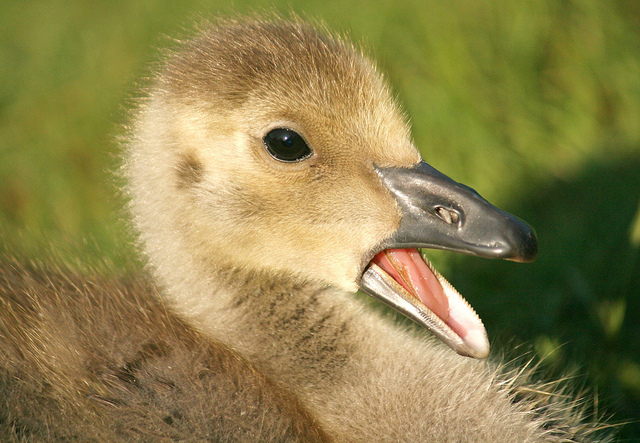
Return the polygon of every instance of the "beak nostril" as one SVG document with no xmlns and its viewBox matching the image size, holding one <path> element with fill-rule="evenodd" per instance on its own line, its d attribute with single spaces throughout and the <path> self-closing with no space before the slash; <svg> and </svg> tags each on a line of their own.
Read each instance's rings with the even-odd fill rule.
<svg viewBox="0 0 640 443">
<path fill-rule="evenodd" d="M 460 215 L 455 209 L 448 208 L 441 206 L 436 206 L 435 211 L 439 218 L 440 218 L 448 224 L 455 224 L 457 225 L 460 221 Z"/>
</svg>

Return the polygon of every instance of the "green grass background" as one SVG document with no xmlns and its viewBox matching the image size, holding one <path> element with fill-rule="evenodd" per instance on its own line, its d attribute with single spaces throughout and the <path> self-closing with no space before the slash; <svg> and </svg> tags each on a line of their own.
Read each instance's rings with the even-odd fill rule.
<svg viewBox="0 0 640 443">
<path fill-rule="evenodd" d="M 621 438 L 627 442 L 640 437 L 640 212 L 640 2 L 625 0 L 503 0 L 470 2 L 461 0 L 353 1 L 165 1 L 161 0 L 96 2 L 72 0 L 0 1 L 0 234 L 4 243 L 36 256 L 51 245 L 69 260 L 101 254 L 117 263 L 126 263 L 133 253 L 111 172 L 118 167 L 116 138 L 126 117 L 127 99 L 136 95 L 136 80 L 145 76 L 148 64 L 158 58 L 156 48 L 172 44 L 169 36 L 188 34 L 189 24 L 203 17 L 260 11 L 294 12 L 320 20 L 359 43 L 379 62 L 413 122 L 415 140 L 427 161 L 452 177 L 471 186 L 493 202 L 535 225 L 540 239 L 540 258 L 533 264 L 526 265 L 469 258 L 452 254 L 433 254 L 438 265 L 479 312 L 498 348 L 526 350 L 538 355 L 550 369 L 577 367 L 577 383 L 597 392 L 597 411 L 614 414 L 614 420 L 632 422 L 622 428 Z"/>
</svg>

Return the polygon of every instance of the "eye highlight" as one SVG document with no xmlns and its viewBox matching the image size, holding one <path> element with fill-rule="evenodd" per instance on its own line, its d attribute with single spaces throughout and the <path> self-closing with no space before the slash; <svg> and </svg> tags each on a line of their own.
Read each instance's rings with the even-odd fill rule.
<svg viewBox="0 0 640 443">
<path fill-rule="evenodd" d="M 282 128 L 278 128 L 270 131 L 263 139 L 265 147 L 271 156 L 275 159 L 282 162 L 298 162 L 303 160 L 312 155 L 312 151 L 302 137 L 294 131 Z"/>
</svg>

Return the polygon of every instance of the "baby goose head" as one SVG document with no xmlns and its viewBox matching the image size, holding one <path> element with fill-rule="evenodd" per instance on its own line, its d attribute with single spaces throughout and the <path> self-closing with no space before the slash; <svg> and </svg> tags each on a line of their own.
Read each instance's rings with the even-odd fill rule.
<svg viewBox="0 0 640 443">
<path fill-rule="evenodd" d="M 360 288 L 380 298 L 431 329 L 461 354 L 484 357 L 489 350 L 482 323 L 459 295 L 410 248 L 422 246 L 449 249 L 472 254 L 526 260 L 535 256 L 535 236 L 525 224 L 490 205 L 471 189 L 458 184 L 423 163 L 410 138 L 408 126 L 375 66 L 349 45 L 299 22 L 227 22 L 201 33 L 169 57 L 136 118 L 132 131 L 128 166 L 133 211 L 147 251 L 159 277 L 174 295 L 196 279 L 196 268 L 210 273 L 222 269 L 242 270 L 304 281 L 319 281 L 351 292 Z"/>
</svg>

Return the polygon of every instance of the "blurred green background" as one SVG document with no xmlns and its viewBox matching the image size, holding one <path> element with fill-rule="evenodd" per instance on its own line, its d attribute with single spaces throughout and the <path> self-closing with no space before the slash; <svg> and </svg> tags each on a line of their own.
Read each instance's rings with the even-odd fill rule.
<svg viewBox="0 0 640 443">
<path fill-rule="evenodd" d="M 640 2 L 625 0 L 504 0 L 467 2 L 462 0 L 352 1 L 164 1 L 160 0 L 95 2 L 67 0 L 27 1 L 0 1 L 0 234 L 4 243 L 32 255 L 52 246 L 72 261 L 100 254 L 117 263 L 128 263 L 134 255 L 112 173 L 118 167 L 116 139 L 126 118 L 129 99 L 137 94 L 136 80 L 143 78 L 158 55 L 157 48 L 173 44 L 170 37 L 188 35 L 189 24 L 204 17 L 261 11 L 294 12 L 323 22 L 364 46 L 379 63 L 413 122 L 415 140 L 428 162 L 455 179 L 472 186 L 491 201 L 535 225 L 540 239 L 540 258 L 533 264 L 526 265 L 477 259 L 450 254 L 429 254 L 482 316 L 491 337 L 507 355 L 527 351 L 540 357 L 552 373 L 568 368 L 577 369 L 576 383 L 597 393 L 597 412 L 630 423 L 622 427 L 621 441 L 640 440 L 640 136 Z"/>
</svg>

